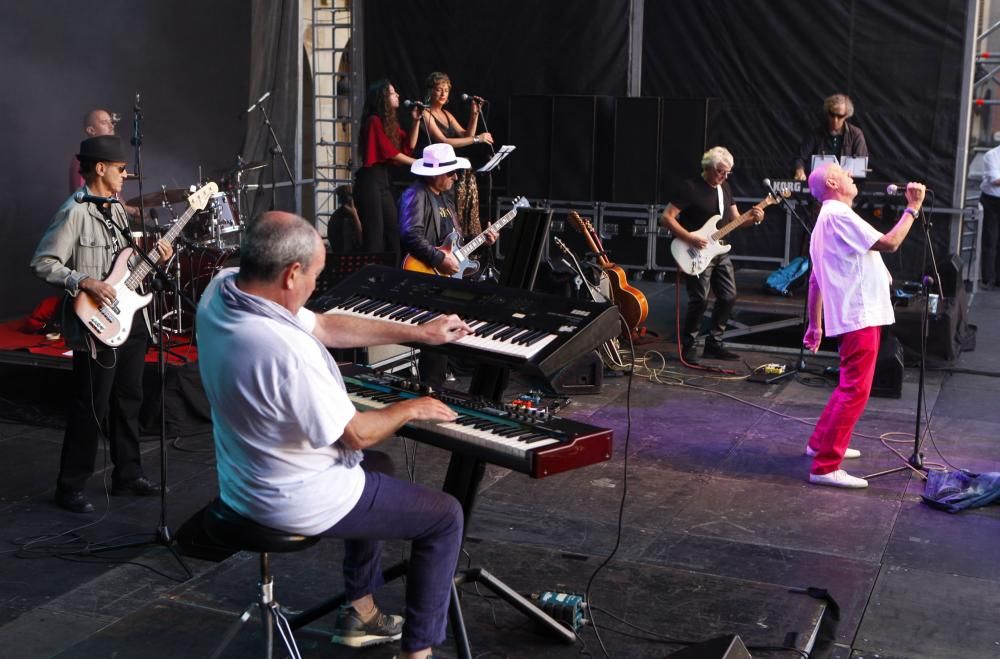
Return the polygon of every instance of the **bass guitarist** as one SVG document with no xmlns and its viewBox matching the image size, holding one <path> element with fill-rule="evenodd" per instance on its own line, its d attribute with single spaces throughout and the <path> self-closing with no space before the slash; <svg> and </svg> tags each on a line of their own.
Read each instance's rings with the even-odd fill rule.
<svg viewBox="0 0 1000 659">
<path fill-rule="evenodd" d="M 404 254 L 412 256 L 441 275 L 449 276 L 459 271 L 460 263 L 450 252 L 439 247 L 446 236 L 457 228 L 454 196 L 448 193 L 453 188 L 459 170 L 470 168 L 470 161 L 465 158 L 457 157 L 452 146 L 444 142 L 425 147 L 420 158 L 411 165 L 411 172 L 417 176 L 417 180 L 401 196 L 399 214 L 401 246 Z M 421 380 L 432 385 L 440 386 L 444 381 L 447 369 L 446 358 L 438 355 L 421 355 L 419 367 Z M 488 230 L 485 242 L 491 246 L 496 240 L 496 234 Z"/>
<path fill-rule="evenodd" d="M 114 465 L 111 495 L 151 496 L 159 494 L 159 486 L 146 479 L 140 462 L 138 418 L 142 401 L 142 372 L 150 334 L 148 317 L 132 324 L 131 334 L 121 347 L 111 349 L 95 341 L 74 314 L 70 303 L 77 295 L 89 295 L 97 304 L 112 304 L 116 290 L 103 281 L 111 269 L 115 255 L 126 246 L 127 216 L 121 204 L 77 203 L 72 196 L 63 203 L 40 242 L 29 265 L 38 277 L 65 290 L 62 327 L 66 345 L 73 350 L 72 379 L 73 393 L 68 412 L 55 498 L 59 506 L 76 513 L 89 513 L 95 509 L 84 492 L 86 482 L 93 472 L 100 435 L 105 429 L 110 443 L 110 456 Z M 87 194 L 110 198 L 120 192 L 126 176 L 126 160 L 120 137 L 105 134 L 82 141 L 78 158 L 85 185 L 80 190 Z M 173 254 L 169 242 L 161 239 L 156 248 L 164 261 Z"/>
<path fill-rule="evenodd" d="M 698 250 L 707 247 L 708 241 L 694 233 L 715 215 L 721 216 L 723 223 L 738 221 L 742 218 L 736 206 L 727 180 L 733 171 L 734 157 L 725 147 L 716 146 L 705 152 L 701 158 L 702 175 L 684 181 L 661 217 L 661 225 L 669 229 L 677 240 L 681 240 Z M 701 320 L 707 308 L 709 292 L 714 292 L 716 299 L 712 314 L 709 333 L 704 345 L 703 356 L 726 360 L 738 360 L 740 356 L 724 347 L 723 336 L 737 296 L 734 268 L 728 252 L 715 257 L 698 276 L 684 275 L 688 297 L 687 311 L 680 332 L 681 356 L 684 362 L 691 364 L 697 363 L 695 343 L 700 329 Z M 765 217 L 762 209 L 753 207 L 746 214 L 758 223 Z"/>
</svg>

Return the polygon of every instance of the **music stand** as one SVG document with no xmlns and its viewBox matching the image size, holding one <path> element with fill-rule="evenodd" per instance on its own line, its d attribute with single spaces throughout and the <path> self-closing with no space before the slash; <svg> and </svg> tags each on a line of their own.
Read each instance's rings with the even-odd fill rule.
<svg viewBox="0 0 1000 659">
<path fill-rule="evenodd" d="M 479 173 L 487 173 L 491 172 L 498 167 L 501 162 L 511 153 L 517 148 L 513 145 L 502 145 L 484 165 L 475 171 Z"/>
</svg>

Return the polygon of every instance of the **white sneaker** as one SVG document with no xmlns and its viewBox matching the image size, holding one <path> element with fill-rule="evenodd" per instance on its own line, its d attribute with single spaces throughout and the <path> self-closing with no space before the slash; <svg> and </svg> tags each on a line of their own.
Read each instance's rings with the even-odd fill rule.
<svg viewBox="0 0 1000 659">
<path fill-rule="evenodd" d="M 855 459 L 861 457 L 861 453 L 859 450 L 848 447 L 845 451 L 843 458 L 846 459 Z M 805 455 L 810 457 L 814 457 L 819 453 L 807 445 L 805 451 Z"/>
<path fill-rule="evenodd" d="M 862 478 L 852 476 L 843 470 L 836 470 L 836 471 L 820 475 L 810 473 L 809 478 L 809 482 L 813 484 L 825 485 L 843 488 L 859 489 L 868 487 L 868 481 Z"/>
</svg>

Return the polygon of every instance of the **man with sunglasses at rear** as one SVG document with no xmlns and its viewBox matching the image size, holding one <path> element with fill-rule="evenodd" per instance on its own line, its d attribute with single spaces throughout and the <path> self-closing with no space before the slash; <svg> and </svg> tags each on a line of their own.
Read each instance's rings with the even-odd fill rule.
<svg viewBox="0 0 1000 659">
<path fill-rule="evenodd" d="M 55 498 L 58 505 L 75 513 L 89 513 L 95 509 L 83 491 L 87 481 L 93 473 L 100 435 L 107 434 L 113 468 L 111 494 L 118 496 L 156 496 L 161 489 L 146 478 L 140 460 L 138 419 L 142 401 L 142 377 L 146 350 L 150 336 L 149 321 L 145 309 L 135 314 L 128 339 L 119 347 L 111 348 L 94 339 L 72 311 L 73 297 L 87 294 L 99 305 L 111 304 L 116 297 L 115 288 L 104 282 L 119 251 L 128 245 L 124 234 L 129 231 L 126 214 L 121 204 L 77 203 L 72 195 L 60 207 L 38 246 L 29 265 L 37 277 L 64 290 L 62 325 L 66 345 L 73 350 L 72 396 L 70 400 Z M 79 191 L 102 198 L 118 195 L 126 177 L 126 159 L 120 137 L 102 134 L 82 141 L 78 158 L 85 185 Z M 156 248 L 165 262 L 173 255 L 170 243 L 161 238 Z"/>
<path fill-rule="evenodd" d="M 842 157 L 869 157 L 869 152 L 862 130 L 846 121 L 854 115 L 854 106 L 849 96 L 839 93 L 830 96 L 824 100 L 824 122 L 811 131 L 801 143 L 798 157 L 794 163 L 794 179 L 802 181 L 806 180 L 805 166 L 811 159 L 813 155 L 835 156 L 840 163 Z"/>
</svg>

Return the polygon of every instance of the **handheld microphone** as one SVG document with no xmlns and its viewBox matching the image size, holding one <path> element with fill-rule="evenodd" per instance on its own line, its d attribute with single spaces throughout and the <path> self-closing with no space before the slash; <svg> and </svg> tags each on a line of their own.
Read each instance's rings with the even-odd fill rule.
<svg viewBox="0 0 1000 659">
<path fill-rule="evenodd" d="M 480 104 L 485 104 L 489 102 L 482 97 L 463 93 L 460 97 L 462 101 L 467 102 L 474 102 Z"/>
<path fill-rule="evenodd" d="M 120 200 L 114 197 L 105 197 L 88 194 L 81 190 L 74 194 L 74 200 L 78 203 L 94 203 L 99 205 L 117 203 L 121 204 Z"/>
<path fill-rule="evenodd" d="M 271 91 L 267 91 L 254 103 L 243 113 L 244 115 L 248 114 L 258 107 L 262 102 L 270 96 Z"/>
<path fill-rule="evenodd" d="M 420 101 L 409 100 L 405 100 L 402 105 L 406 108 L 415 107 L 422 109 L 427 109 L 428 105 Z"/>
<path fill-rule="evenodd" d="M 905 183 L 901 184 L 888 184 L 885 191 L 887 195 L 905 195 L 908 184 Z M 925 188 L 925 192 L 931 192 L 931 188 Z"/>
</svg>

